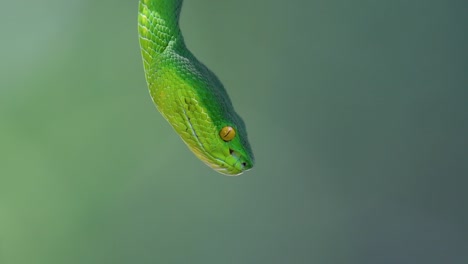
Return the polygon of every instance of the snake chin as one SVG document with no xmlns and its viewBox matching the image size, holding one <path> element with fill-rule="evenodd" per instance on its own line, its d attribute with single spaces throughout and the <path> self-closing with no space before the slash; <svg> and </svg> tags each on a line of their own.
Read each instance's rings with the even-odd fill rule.
<svg viewBox="0 0 468 264">
<path fill-rule="evenodd" d="M 245 169 L 245 167 L 243 164 L 244 167 L 241 167 L 240 171 L 239 169 L 232 170 L 234 169 L 230 168 L 222 167 L 217 167 L 210 165 L 212 164 L 206 164 L 216 171 L 224 175 L 229 176 L 238 176 L 245 172 L 246 171 L 250 170 L 250 167 L 249 169 Z"/>
<path fill-rule="evenodd" d="M 211 160 L 201 159 L 207 165 L 216 171 L 227 176 L 238 176 L 252 168 L 252 164 L 248 162 L 238 153 L 234 151 L 233 152 L 229 151 L 231 152 L 229 156 L 227 156 L 225 160 L 217 159 L 215 158 L 216 161 Z"/>
</svg>

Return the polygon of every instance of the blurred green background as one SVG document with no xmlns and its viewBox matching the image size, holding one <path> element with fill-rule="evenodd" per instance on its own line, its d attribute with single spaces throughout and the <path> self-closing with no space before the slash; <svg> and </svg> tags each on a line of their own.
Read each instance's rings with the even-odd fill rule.
<svg viewBox="0 0 468 264">
<path fill-rule="evenodd" d="M 137 38 L 137 1 L 73 1 L 43 0 L 39 1 L 1 1 L 0 11 L 0 263 L 342 263 L 468 263 L 468 138 L 468 21 L 468 4 L 463 1 L 377 1 L 239 0 L 235 1 L 191 0 L 184 4 L 181 23 L 187 44 L 200 60 L 210 67 L 224 83 L 238 112 L 245 120 L 256 159 L 255 168 L 239 177 L 225 177 L 204 166 L 186 147 L 156 110 L 147 91 Z"/>
</svg>

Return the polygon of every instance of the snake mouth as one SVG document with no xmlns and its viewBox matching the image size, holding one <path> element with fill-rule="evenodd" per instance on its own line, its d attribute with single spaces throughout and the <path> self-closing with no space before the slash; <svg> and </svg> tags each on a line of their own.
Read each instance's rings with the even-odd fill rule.
<svg viewBox="0 0 468 264">
<path fill-rule="evenodd" d="M 237 176 L 248 170 L 252 168 L 252 164 L 248 162 L 237 152 L 229 148 L 229 153 L 224 159 L 218 158 L 208 152 L 199 149 L 188 144 L 186 144 L 193 153 L 204 163 L 216 171 L 224 175 L 229 176 Z"/>
<path fill-rule="evenodd" d="M 224 158 L 219 158 L 215 156 L 211 153 L 207 151 L 201 143 L 198 147 L 189 144 L 185 142 L 191 151 L 204 163 L 216 171 L 224 175 L 229 176 L 236 176 L 240 175 L 244 172 L 249 170 L 252 168 L 253 164 L 249 161 L 242 155 L 238 152 L 232 149 L 229 149 L 229 154 L 224 156 Z"/>
<path fill-rule="evenodd" d="M 198 149 L 189 146 L 192 151 L 208 166 L 220 173 L 227 176 L 236 176 L 240 175 L 244 172 L 252 168 L 252 164 L 245 159 L 240 153 L 233 150 L 229 148 L 229 155 L 225 156 L 224 159 L 215 157 L 215 156 L 208 152 L 201 153 Z"/>
</svg>

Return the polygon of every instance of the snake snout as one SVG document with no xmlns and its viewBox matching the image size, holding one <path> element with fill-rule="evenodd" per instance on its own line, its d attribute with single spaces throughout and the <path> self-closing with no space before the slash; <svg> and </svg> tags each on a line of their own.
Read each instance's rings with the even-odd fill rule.
<svg viewBox="0 0 468 264">
<path fill-rule="evenodd" d="M 241 171 L 245 171 L 251 169 L 253 165 L 248 159 L 238 152 L 232 149 L 229 149 L 230 156 L 233 158 L 234 158 L 235 162 L 233 165 L 235 167 L 239 170 Z"/>
</svg>

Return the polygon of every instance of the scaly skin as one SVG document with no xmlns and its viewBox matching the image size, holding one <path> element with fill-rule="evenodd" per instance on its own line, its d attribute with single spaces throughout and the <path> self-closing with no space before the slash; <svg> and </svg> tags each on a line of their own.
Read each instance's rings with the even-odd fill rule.
<svg viewBox="0 0 468 264">
<path fill-rule="evenodd" d="M 238 175 L 251 168 L 254 163 L 253 155 L 247 139 L 247 135 L 244 123 L 240 117 L 234 110 L 231 102 L 223 86 L 214 73 L 196 59 L 194 55 L 186 48 L 179 26 L 179 17 L 182 0 L 140 0 L 139 7 L 138 24 L 139 38 L 146 78 L 151 97 L 157 108 L 191 150 L 204 162 L 215 170 L 226 175 Z M 220 131 L 225 127 L 233 127 L 234 138 L 221 138 Z"/>
</svg>

